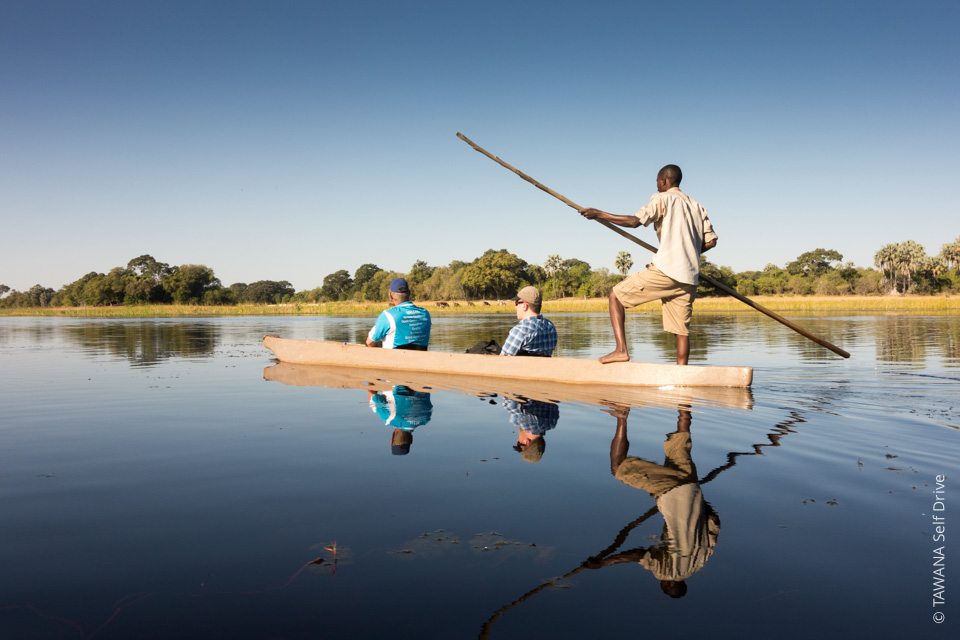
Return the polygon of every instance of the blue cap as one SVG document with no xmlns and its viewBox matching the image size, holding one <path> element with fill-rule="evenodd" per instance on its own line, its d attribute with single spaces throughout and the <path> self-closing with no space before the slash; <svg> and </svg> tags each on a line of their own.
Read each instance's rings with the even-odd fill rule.
<svg viewBox="0 0 960 640">
<path fill-rule="evenodd" d="M 391 281 L 390 286 L 390 291 L 396 293 L 409 293 L 409 289 L 407 281 L 403 278 L 396 278 Z"/>
</svg>

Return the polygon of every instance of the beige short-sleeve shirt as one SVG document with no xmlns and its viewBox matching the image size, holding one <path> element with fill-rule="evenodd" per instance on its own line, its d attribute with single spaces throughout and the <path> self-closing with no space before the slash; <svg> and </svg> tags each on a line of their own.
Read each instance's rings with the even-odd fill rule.
<svg viewBox="0 0 960 640">
<path fill-rule="evenodd" d="M 666 191 L 657 193 L 652 196 L 648 205 L 640 209 L 635 215 L 645 227 L 653 223 L 660 242 L 659 248 L 652 263 L 662 272 L 676 281 L 689 284 L 697 284 L 698 280 L 701 249 L 704 243 L 717 238 L 705 208 L 675 186 Z"/>
</svg>

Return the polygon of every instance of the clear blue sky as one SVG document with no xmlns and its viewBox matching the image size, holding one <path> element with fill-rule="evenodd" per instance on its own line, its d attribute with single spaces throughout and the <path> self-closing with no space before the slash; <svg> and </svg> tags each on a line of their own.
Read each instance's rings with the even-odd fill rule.
<svg viewBox="0 0 960 640">
<path fill-rule="evenodd" d="M 618 250 L 630 251 L 641 266 L 645 253 L 473 151 L 455 136 L 457 131 L 581 205 L 629 215 L 648 202 L 658 168 L 672 162 L 684 168 L 683 189 L 707 207 L 721 239 L 709 260 L 739 271 L 787 262 L 816 247 L 835 249 L 860 266 L 870 266 L 880 245 L 914 239 L 933 255 L 960 235 L 958 198 L 960 111 L 960 4 L 953 2 L 714 2 L 330 1 L 159 1 L 6 0 L 0 4 L 0 282 L 22 291 L 37 283 L 56 289 L 90 271 L 105 272 L 145 253 L 173 265 L 197 263 L 211 267 L 223 283 L 288 279 L 298 291 L 320 285 L 325 274 L 370 263 L 405 272 L 419 258 L 436 267 L 502 247 L 535 264 L 554 253 L 611 269 Z M 655 244 L 653 229 L 640 229 L 637 235 Z"/>
</svg>

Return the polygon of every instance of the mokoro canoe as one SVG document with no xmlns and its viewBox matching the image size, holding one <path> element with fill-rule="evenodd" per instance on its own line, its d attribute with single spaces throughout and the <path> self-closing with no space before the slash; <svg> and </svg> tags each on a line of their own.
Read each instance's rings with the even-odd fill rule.
<svg viewBox="0 0 960 640">
<path fill-rule="evenodd" d="M 304 365 L 280 362 L 264 368 L 263 379 L 291 386 L 386 391 L 400 385 L 421 392 L 450 392 L 485 397 L 521 398 L 541 401 L 592 405 L 661 408 L 676 408 L 679 404 L 694 407 L 718 407 L 749 410 L 754 406 L 750 387 L 633 387 L 596 384 L 570 384 L 540 380 L 521 380 L 459 374 L 435 373 L 404 370 L 388 371 L 377 369 L 323 365 Z"/>
<path fill-rule="evenodd" d="M 665 387 L 749 387 L 752 382 L 752 368 L 744 367 L 677 365 L 633 362 L 602 364 L 593 359 L 525 357 L 506 357 L 475 354 L 369 348 L 364 345 L 336 342 L 288 339 L 270 335 L 264 337 L 264 346 L 273 352 L 278 360 L 288 363 L 329 365 L 391 371 L 410 371 L 492 377 L 511 380 L 532 380 L 589 385 Z"/>
</svg>

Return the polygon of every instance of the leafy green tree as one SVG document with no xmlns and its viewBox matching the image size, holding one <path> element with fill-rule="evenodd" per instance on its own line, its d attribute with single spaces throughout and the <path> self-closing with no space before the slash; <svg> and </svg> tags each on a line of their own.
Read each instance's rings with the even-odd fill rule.
<svg viewBox="0 0 960 640">
<path fill-rule="evenodd" d="M 364 285 L 362 293 L 365 300 L 377 302 L 383 302 L 388 300 L 389 283 L 395 278 L 403 275 L 392 271 L 379 271 Z M 415 292 L 411 291 L 411 299 Z"/>
<path fill-rule="evenodd" d="M 528 281 L 542 289 L 549 276 L 546 271 L 542 266 L 534 264 L 530 264 L 527 269 Z"/>
<path fill-rule="evenodd" d="M 753 296 L 757 294 L 756 282 L 754 279 L 746 278 L 738 278 L 735 289 L 739 293 L 744 296 Z"/>
<path fill-rule="evenodd" d="M 238 301 L 236 296 L 230 288 L 219 287 L 205 290 L 201 301 L 204 305 L 217 306 L 222 306 L 235 305 Z"/>
<path fill-rule="evenodd" d="M 625 251 L 620 251 L 617 255 L 615 261 L 615 267 L 622 277 L 626 277 L 626 276 L 633 265 L 633 262 L 631 254 Z"/>
<path fill-rule="evenodd" d="M 125 289 L 132 276 L 124 267 L 116 267 L 107 274 L 99 274 L 91 272 L 75 283 L 64 288 L 73 290 L 80 303 L 92 306 L 106 306 L 123 304 L 125 297 Z M 61 298 L 65 300 L 72 297 L 65 291 Z"/>
<path fill-rule="evenodd" d="M 460 271 L 470 266 L 477 261 L 467 262 L 458 260 L 454 260 L 448 265 L 451 270 L 455 272 Z"/>
<path fill-rule="evenodd" d="M 592 297 L 607 297 L 614 286 L 616 285 L 620 278 L 614 273 L 605 268 L 600 268 L 591 272 L 589 279 L 587 291 L 583 294 Z"/>
<path fill-rule="evenodd" d="M 174 268 L 170 274 L 163 278 L 162 287 L 171 298 L 174 303 L 181 304 L 197 304 L 202 301 L 205 291 L 222 287 L 220 281 L 216 278 L 212 269 L 204 265 L 197 265 L 187 264 Z"/>
<path fill-rule="evenodd" d="M 317 288 L 296 292 L 290 299 L 291 301 L 305 303 L 317 303 L 325 300 L 322 291 L 322 287 L 315 287 Z M 359 302 L 359 294 L 356 294 L 357 298 L 356 298 Z"/>
<path fill-rule="evenodd" d="M 56 292 L 52 289 L 46 288 L 38 284 L 32 287 L 25 293 L 29 296 L 31 304 L 25 306 L 29 306 L 44 307 L 48 306 L 54 297 Z"/>
<path fill-rule="evenodd" d="M 428 300 L 438 300 L 461 299 L 465 298 L 460 278 L 466 267 L 462 267 L 459 272 L 450 267 L 435 267 L 429 278 L 420 285 L 419 290 L 421 299 Z"/>
<path fill-rule="evenodd" d="M 702 276 L 705 275 L 731 288 L 735 288 L 737 283 L 737 278 L 731 268 L 725 266 L 719 267 L 708 261 L 702 254 L 700 260 L 700 270 L 701 276 L 698 283 L 698 296 L 723 296 L 727 294 L 706 281 Z"/>
<path fill-rule="evenodd" d="M 860 275 L 853 284 L 853 292 L 858 295 L 873 295 L 882 293 L 881 276 L 881 272 L 870 269 L 861 271 Z"/>
<path fill-rule="evenodd" d="M 0 284 L 0 297 L 2 297 L 8 293 L 11 290 L 10 287 L 4 284 Z"/>
<path fill-rule="evenodd" d="M 357 268 L 354 274 L 353 281 L 353 285 L 356 290 L 361 291 L 364 286 L 377 273 L 382 270 L 377 265 L 370 263 L 366 263 Z"/>
<path fill-rule="evenodd" d="M 426 262 L 418 259 L 412 266 L 409 276 L 409 284 L 412 286 L 418 285 L 428 279 L 434 270 L 434 267 L 430 267 Z"/>
<path fill-rule="evenodd" d="M 843 279 L 838 270 L 832 270 L 825 273 L 816 279 L 814 283 L 814 292 L 819 296 L 844 295 L 850 291 L 851 285 Z"/>
<path fill-rule="evenodd" d="M 278 281 L 262 280 L 247 285 L 240 296 L 240 301 L 255 304 L 270 304 L 282 302 L 284 297 L 294 295 L 295 291 L 291 284 L 286 281 Z"/>
<path fill-rule="evenodd" d="M 159 262 L 149 255 L 145 254 L 129 261 L 126 269 L 135 275 L 144 277 L 148 279 L 154 284 L 159 285 L 164 277 L 172 273 L 172 271 L 168 264 Z"/>
<path fill-rule="evenodd" d="M 353 285 L 353 280 L 347 270 L 339 270 L 325 276 L 321 290 L 324 296 L 331 300 L 339 300 L 344 297 Z"/>
<path fill-rule="evenodd" d="M 245 291 L 249 286 L 245 283 L 238 283 L 240 282 L 231 284 L 228 288 L 231 291 L 233 296 L 237 301 L 241 300 Z"/>
<path fill-rule="evenodd" d="M 816 278 L 834 268 L 831 263 L 836 262 L 841 262 L 843 257 L 840 253 L 834 250 L 818 249 L 801 254 L 795 261 L 787 263 L 786 268 L 787 272 L 792 275 L 804 275 Z"/>
<path fill-rule="evenodd" d="M 123 301 L 125 305 L 143 304 L 152 300 L 157 300 L 162 299 L 161 292 L 165 293 L 161 287 L 158 287 L 159 291 L 154 293 L 156 287 L 147 280 L 133 276 L 128 276 L 124 281 L 124 296 Z"/>
<path fill-rule="evenodd" d="M 550 254 L 547 258 L 543 266 L 546 271 L 553 278 L 553 297 L 556 298 L 558 290 L 558 276 L 563 268 L 563 259 L 557 254 Z"/>
<path fill-rule="evenodd" d="M 592 273 L 590 265 L 586 262 L 575 258 L 564 260 L 563 265 L 561 293 L 565 295 L 569 293 L 572 295 L 588 296 L 590 275 Z"/>
<path fill-rule="evenodd" d="M 514 254 L 510 253 L 504 249 L 497 251 L 490 249 L 483 254 L 476 262 L 465 269 L 461 277 L 461 285 L 475 297 L 488 298 L 486 297 L 502 298 L 514 295 L 521 282 L 526 282 L 527 263 Z"/>
<path fill-rule="evenodd" d="M 840 277 L 852 286 L 860 276 L 860 272 L 856 267 L 852 261 L 848 261 L 841 266 L 837 268 Z"/>
<path fill-rule="evenodd" d="M 815 281 L 800 274 L 789 275 L 786 287 L 786 290 L 796 295 L 812 295 L 815 291 Z"/>
</svg>

